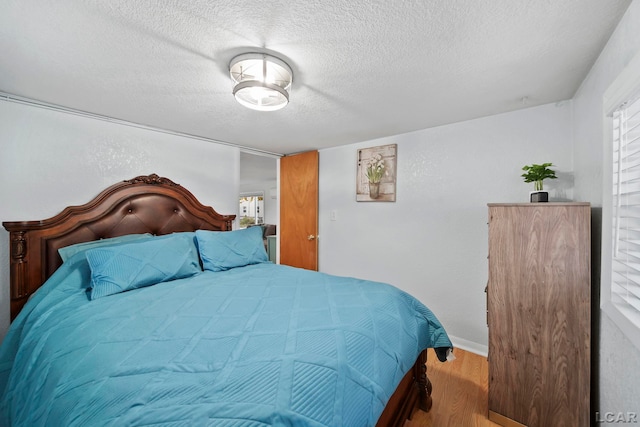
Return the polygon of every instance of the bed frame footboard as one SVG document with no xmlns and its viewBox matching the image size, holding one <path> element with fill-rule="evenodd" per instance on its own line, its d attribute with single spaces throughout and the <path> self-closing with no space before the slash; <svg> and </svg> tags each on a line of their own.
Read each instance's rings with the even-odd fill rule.
<svg viewBox="0 0 640 427">
<path fill-rule="evenodd" d="M 426 366 L 427 356 L 427 350 L 424 350 L 419 356 L 411 370 L 403 378 L 395 392 L 391 397 L 377 423 L 375 427 L 402 427 L 407 419 L 411 418 L 416 409 L 419 409 L 428 412 L 432 406 L 432 385 L 427 376 L 427 370 Z"/>
</svg>

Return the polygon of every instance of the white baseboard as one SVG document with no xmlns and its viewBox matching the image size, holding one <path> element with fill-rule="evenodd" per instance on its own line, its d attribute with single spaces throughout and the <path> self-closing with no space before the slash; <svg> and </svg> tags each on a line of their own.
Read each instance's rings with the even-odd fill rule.
<svg viewBox="0 0 640 427">
<path fill-rule="evenodd" d="M 453 344 L 454 348 L 454 356 L 455 354 L 455 348 L 459 348 L 463 350 L 467 351 L 486 357 L 488 356 L 488 346 L 479 344 L 474 342 L 453 336 L 449 334 L 449 337 Z"/>
</svg>

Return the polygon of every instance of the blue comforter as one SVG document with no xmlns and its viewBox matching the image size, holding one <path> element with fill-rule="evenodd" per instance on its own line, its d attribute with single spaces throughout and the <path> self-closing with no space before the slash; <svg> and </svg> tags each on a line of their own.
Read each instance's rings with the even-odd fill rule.
<svg viewBox="0 0 640 427">
<path fill-rule="evenodd" d="M 417 300 L 390 285 L 269 264 L 257 264 L 220 272 L 202 272 L 191 278 L 167 282 L 90 301 L 87 295 L 90 272 L 84 256 L 76 256 L 67 261 L 34 296 L 13 323 L 0 351 L 0 426 L 127 426 L 131 425 L 248 427 L 271 426 L 373 426 L 402 377 L 412 366 L 421 350 L 430 347 L 451 347 L 451 342 L 435 316 Z"/>
</svg>

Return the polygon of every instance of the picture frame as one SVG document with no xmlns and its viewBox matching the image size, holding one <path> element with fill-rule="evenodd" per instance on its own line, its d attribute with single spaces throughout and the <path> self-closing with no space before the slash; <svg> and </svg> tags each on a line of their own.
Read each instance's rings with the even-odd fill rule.
<svg viewBox="0 0 640 427">
<path fill-rule="evenodd" d="M 396 202 L 396 190 L 397 144 L 388 144 L 388 145 L 359 149 L 357 155 L 356 201 L 361 202 Z"/>
</svg>

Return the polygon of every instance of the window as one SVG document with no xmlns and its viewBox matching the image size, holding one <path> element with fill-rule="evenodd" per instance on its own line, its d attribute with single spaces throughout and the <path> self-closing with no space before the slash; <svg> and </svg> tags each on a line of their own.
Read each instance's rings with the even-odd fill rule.
<svg viewBox="0 0 640 427">
<path fill-rule="evenodd" d="M 603 219 L 602 250 L 602 308 L 634 344 L 640 349 L 640 59 L 636 58 L 619 76 L 605 94 L 604 101 L 606 115 L 604 164 Z"/>
<path fill-rule="evenodd" d="M 613 183 L 612 200 L 612 237 L 612 255 L 611 302 L 619 308 L 640 329 L 640 100 L 635 100 L 622 106 L 613 113 L 613 150 L 612 179 Z"/>
<path fill-rule="evenodd" d="M 239 228 L 245 228 L 250 225 L 259 224 L 264 224 L 264 196 L 263 192 L 255 192 L 253 193 L 241 193 L 239 199 L 239 210 L 240 214 L 239 223 Z"/>
</svg>

